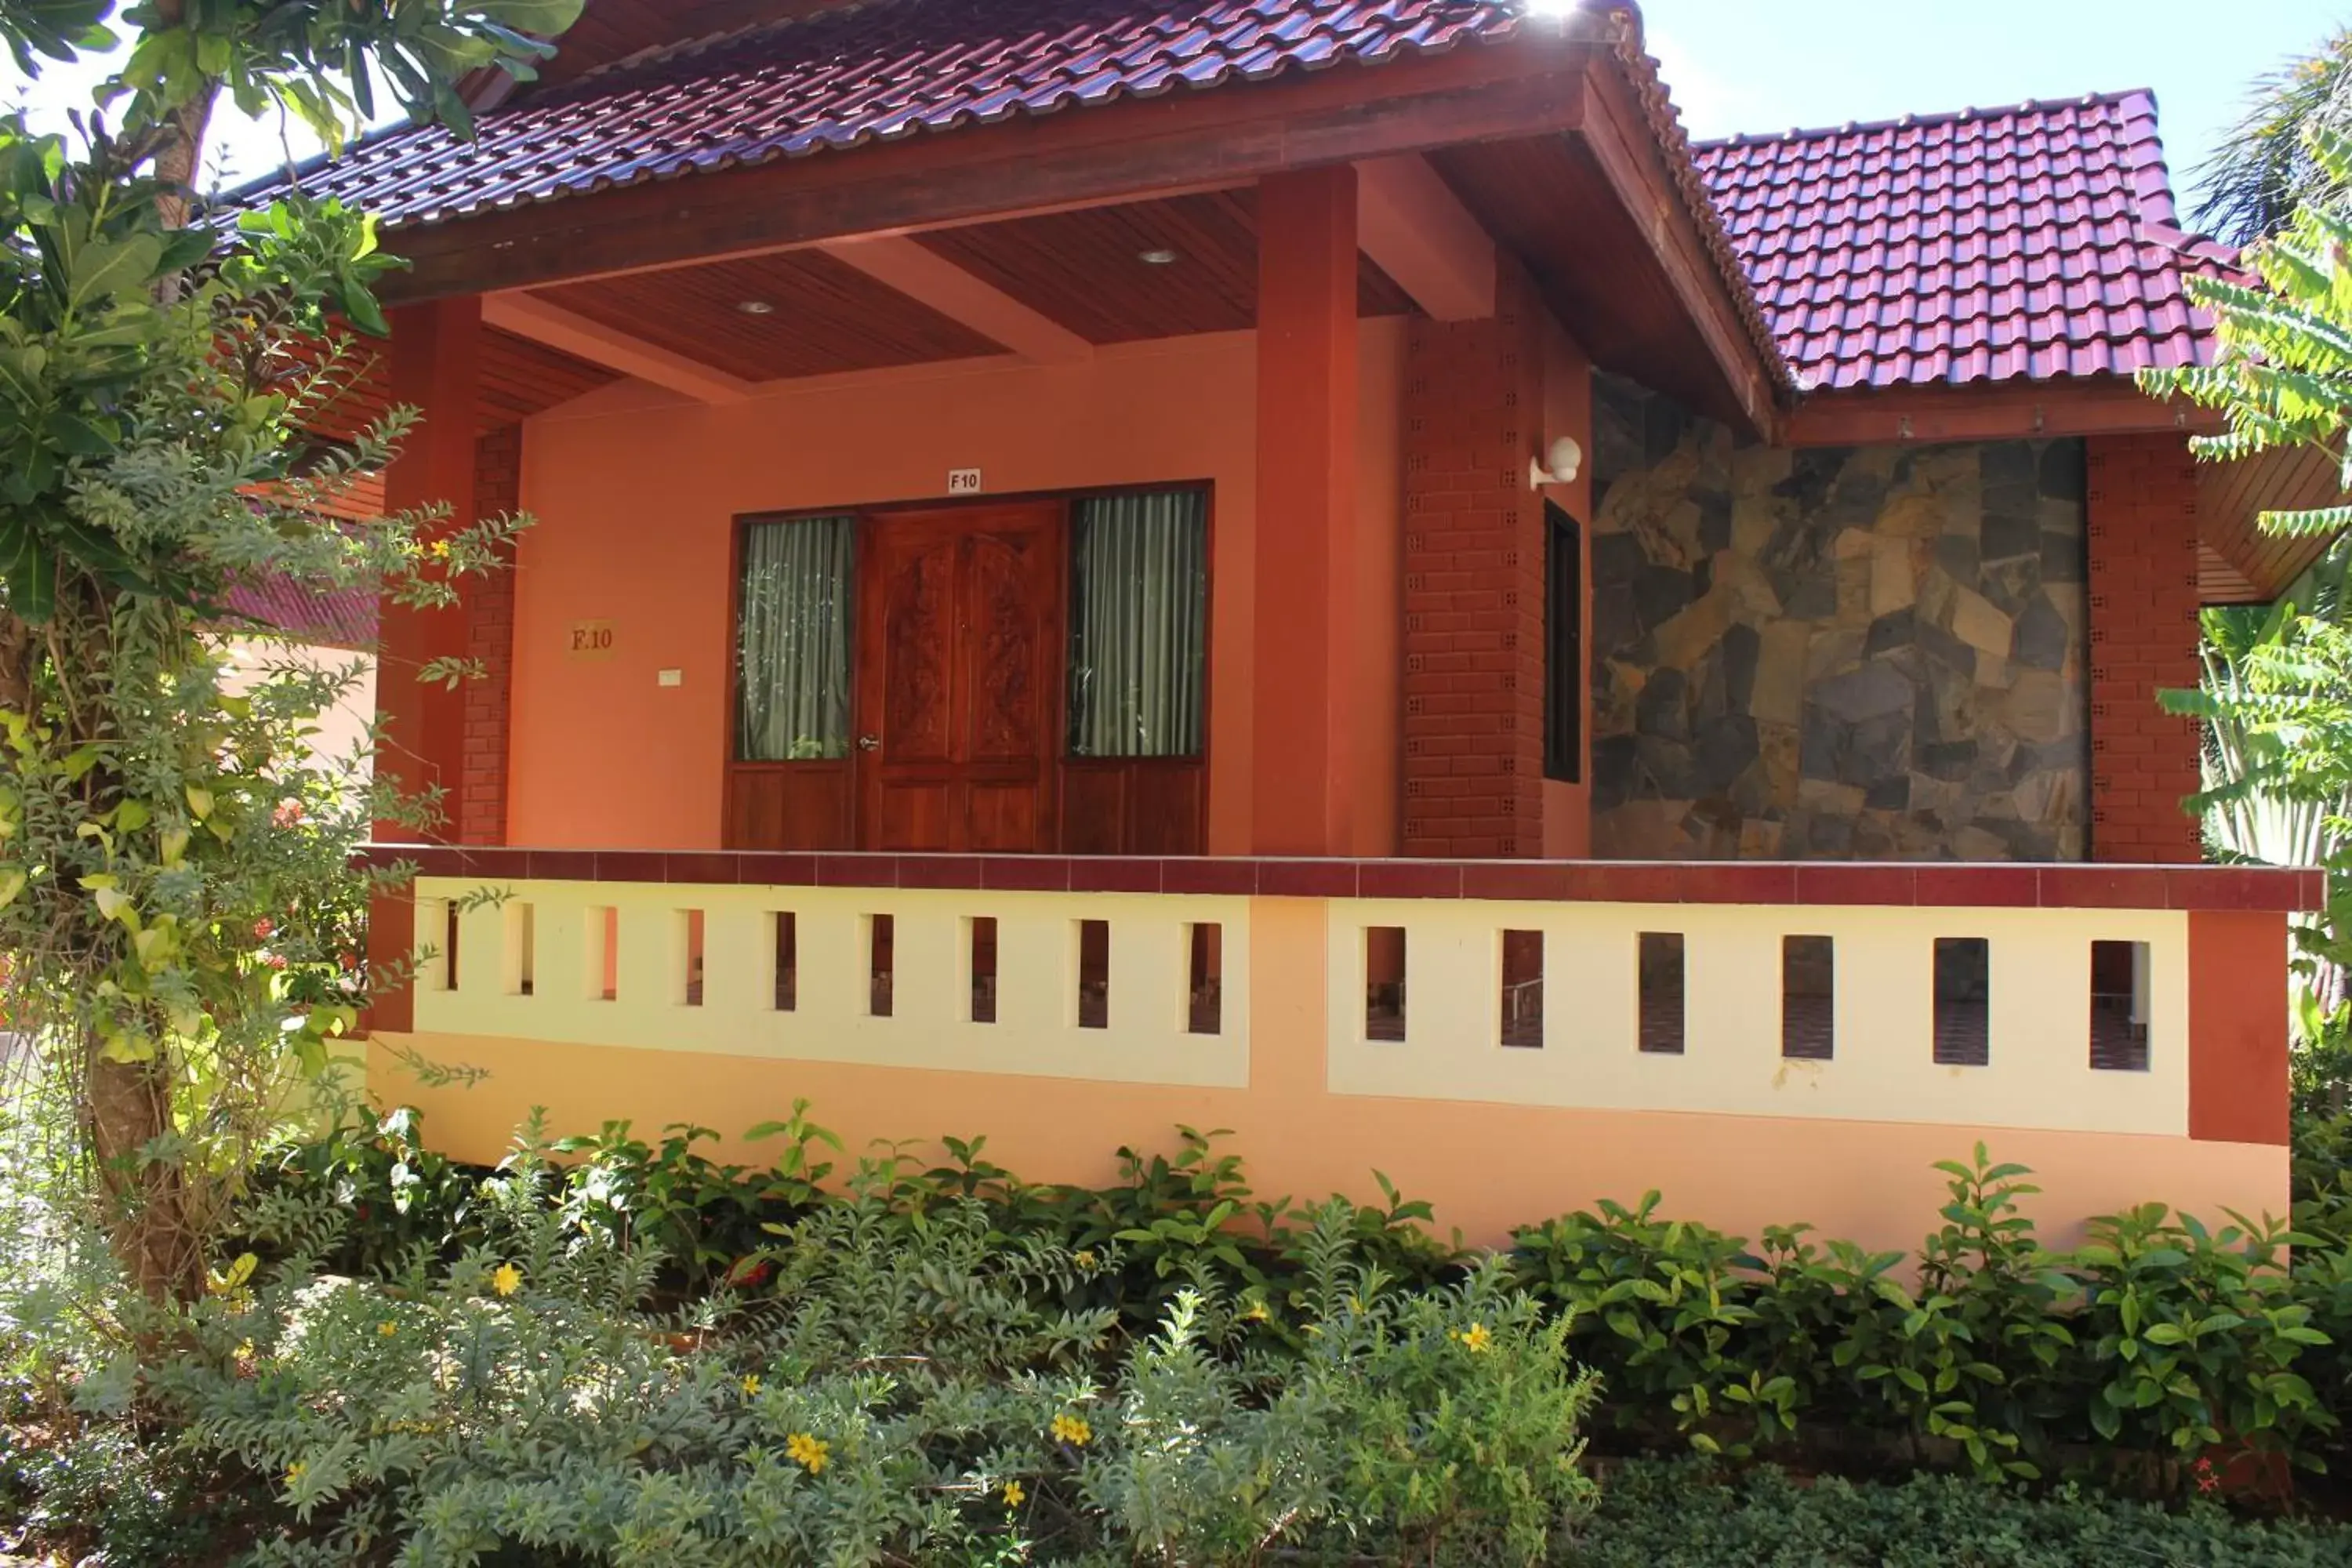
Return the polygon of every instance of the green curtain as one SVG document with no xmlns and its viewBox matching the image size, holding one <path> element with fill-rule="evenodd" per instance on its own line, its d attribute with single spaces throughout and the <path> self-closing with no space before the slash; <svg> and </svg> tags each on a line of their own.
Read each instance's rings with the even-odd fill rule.
<svg viewBox="0 0 2352 1568">
<path fill-rule="evenodd" d="M 1070 669 L 1070 754 L 1092 757 L 1181 757 L 1200 755 L 1203 738 L 1207 578 L 1205 492 L 1190 490 L 1089 498 L 1073 507 Z"/>
<path fill-rule="evenodd" d="M 738 753 L 740 760 L 769 763 L 845 756 L 849 740 L 854 518 L 845 516 L 756 523 L 746 530 L 738 637 L 739 687 Z"/>
</svg>

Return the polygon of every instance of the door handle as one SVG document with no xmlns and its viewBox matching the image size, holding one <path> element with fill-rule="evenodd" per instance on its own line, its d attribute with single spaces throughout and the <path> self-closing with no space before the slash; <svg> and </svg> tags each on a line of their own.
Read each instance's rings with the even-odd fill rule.
<svg viewBox="0 0 2352 1568">
<path fill-rule="evenodd" d="M 879 737 L 872 734 L 859 736 L 856 742 L 859 749 L 866 752 L 874 752 L 879 749 L 881 742 Z"/>
</svg>

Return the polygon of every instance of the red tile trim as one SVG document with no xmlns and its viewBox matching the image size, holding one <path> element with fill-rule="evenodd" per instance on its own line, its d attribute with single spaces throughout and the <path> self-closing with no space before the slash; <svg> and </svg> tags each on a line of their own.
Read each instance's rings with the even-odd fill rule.
<svg viewBox="0 0 2352 1568">
<path fill-rule="evenodd" d="M 1276 859 L 1258 861 L 1256 892 L 1262 896 L 1327 898 L 1350 898 L 1358 894 L 1358 866 L 1353 861 Z"/>
<path fill-rule="evenodd" d="M 970 889 L 1029 891 L 1123 891 L 1318 898 L 1480 899 L 1548 901 L 1966 908 L 1983 907 L 2170 910 L 2217 912 L 2294 913 L 2316 908 L 2325 896 L 2325 876 L 2306 869 L 2233 867 L 1972 864 L 1387 860 L 1234 858 L 1167 859 L 1055 857 L 611 851 L 386 845 L 363 849 L 358 862 L 381 867 L 411 860 L 427 876 L 625 881 Z"/>
<path fill-rule="evenodd" d="M 1459 863 L 1407 861 L 1362 861 L 1357 868 L 1357 889 L 1359 897 L 1384 899 L 1460 899 L 1463 895 L 1465 869 Z"/>
<path fill-rule="evenodd" d="M 816 858 L 813 854 L 788 852 L 747 852 L 739 856 L 739 881 L 745 885 L 779 886 L 813 886 L 816 879 Z"/>
<path fill-rule="evenodd" d="M 1068 890 L 1072 862 L 1069 858 L 1045 856 L 1024 856 L 987 857 L 981 859 L 982 887 L 991 890 L 1063 891 Z"/>
<path fill-rule="evenodd" d="M 1795 871 L 1795 902 L 1809 905 L 1874 906 L 1911 907 L 1921 901 L 1916 891 L 1916 868 L 1907 865 L 1847 864 L 1801 864 Z"/>
<path fill-rule="evenodd" d="M 818 886 L 837 887 L 893 888 L 897 886 L 898 857 L 886 854 L 820 854 L 815 857 L 815 881 Z"/>
<path fill-rule="evenodd" d="M 740 856 L 730 852 L 701 852 L 686 854 L 670 854 L 666 858 L 666 875 L 668 881 L 729 885 L 740 881 Z"/>
<path fill-rule="evenodd" d="M 1157 859 L 1087 857 L 1070 860 L 1067 885 L 1072 892 L 1160 893 L 1163 887 L 1163 864 Z"/>
<path fill-rule="evenodd" d="M 1161 892 L 1169 894 L 1248 896 L 1255 891 L 1256 868 L 1255 861 L 1201 858 L 1181 858 L 1161 861 Z"/>
<path fill-rule="evenodd" d="M 2037 868 L 2028 865 L 1973 865 L 1935 864 L 1916 867 L 1913 879 L 1914 896 L 1918 906 L 1950 908 L 1990 907 L 2033 908 L 2040 904 L 2040 879 Z"/>
</svg>

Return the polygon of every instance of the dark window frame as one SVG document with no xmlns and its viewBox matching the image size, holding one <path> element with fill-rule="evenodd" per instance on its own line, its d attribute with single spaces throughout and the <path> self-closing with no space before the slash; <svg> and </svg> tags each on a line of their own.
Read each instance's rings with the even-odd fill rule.
<svg viewBox="0 0 2352 1568">
<path fill-rule="evenodd" d="M 1572 784 L 1582 783 L 1585 763 L 1582 706 L 1585 682 L 1583 654 L 1581 531 L 1578 521 L 1555 502 L 1546 501 L 1544 515 L 1544 626 L 1545 686 L 1543 704 L 1544 774 L 1547 779 Z"/>
</svg>

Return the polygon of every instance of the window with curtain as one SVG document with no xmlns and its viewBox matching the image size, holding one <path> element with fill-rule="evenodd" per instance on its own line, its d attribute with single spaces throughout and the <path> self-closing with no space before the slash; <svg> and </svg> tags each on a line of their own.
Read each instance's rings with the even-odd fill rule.
<svg viewBox="0 0 2352 1568">
<path fill-rule="evenodd" d="M 854 518 L 846 516 L 757 522 L 744 535 L 738 635 L 738 759 L 748 763 L 835 759 L 847 753 L 850 727 Z"/>
<path fill-rule="evenodd" d="M 1075 758 L 1194 757 L 1202 751 L 1205 719 L 1207 494 L 1197 489 L 1087 498 L 1075 503 L 1072 512 L 1069 674 L 1069 752 Z"/>
</svg>

